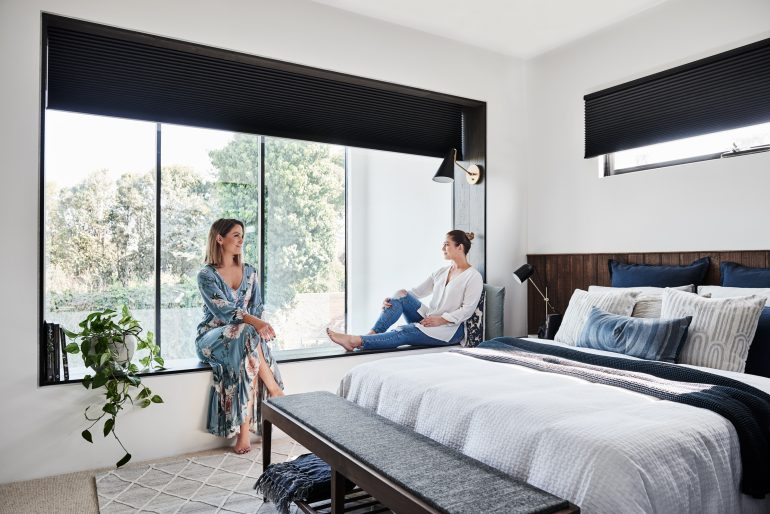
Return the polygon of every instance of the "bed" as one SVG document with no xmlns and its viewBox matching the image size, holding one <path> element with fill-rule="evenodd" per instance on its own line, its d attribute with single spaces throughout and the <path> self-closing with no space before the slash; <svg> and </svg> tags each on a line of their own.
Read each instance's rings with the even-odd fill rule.
<svg viewBox="0 0 770 514">
<path fill-rule="evenodd" d="M 513 365 L 486 361 L 451 352 L 382 360 L 357 366 L 343 378 L 339 391 L 345 398 L 518 478 L 579 505 L 586 513 L 770 512 L 770 500 L 757 500 L 738 492 L 741 467 L 738 438 L 734 428 L 724 417 L 704 409 L 654 399 L 641 394 L 560 375 L 544 373 Z M 707 370 L 745 382 L 770 394 L 770 379 L 741 373 Z M 600 350 L 584 349 L 588 353 L 614 355 Z M 560 342 L 534 340 L 559 347 Z"/>
<path fill-rule="evenodd" d="M 770 495 L 757 499 L 741 492 L 742 464 L 740 441 L 734 424 L 715 412 L 569 376 L 543 372 L 513 364 L 487 361 L 465 353 L 451 352 L 388 359 L 356 366 L 342 379 L 339 392 L 345 398 L 518 478 L 574 503 L 587 513 L 739 513 L 770 512 Z M 572 288 L 588 288 L 589 284 L 611 285 L 604 262 L 619 255 L 592 254 L 577 256 L 527 256 L 541 267 L 541 280 L 554 290 L 558 310 L 565 313 Z M 770 266 L 770 252 L 721 253 L 711 259 L 703 284 L 719 284 L 719 262 L 743 260 L 754 266 Z M 674 365 L 731 378 L 770 394 L 770 372 L 763 376 L 683 364 Z M 640 262 L 683 264 L 704 254 L 638 254 Z M 588 354 L 639 360 L 631 356 L 544 340 L 528 339 L 553 347 L 566 347 Z M 539 297 L 530 294 L 530 331 L 543 309 Z M 765 370 L 770 370 L 768 356 L 762 356 Z M 763 319 L 768 324 L 769 299 Z M 470 353 L 495 351 L 471 348 Z"/>
</svg>

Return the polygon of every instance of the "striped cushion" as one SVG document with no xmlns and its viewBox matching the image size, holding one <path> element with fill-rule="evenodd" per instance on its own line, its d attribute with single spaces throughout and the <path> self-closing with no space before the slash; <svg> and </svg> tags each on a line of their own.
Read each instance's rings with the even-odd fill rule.
<svg viewBox="0 0 770 514">
<path fill-rule="evenodd" d="M 753 339 L 766 298 L 756 295 L 732 298 L 708 299 L 674 290 L 668 289 L 664 292 L 661 318 L 679 318 L 691 315 L 693 319 L 689 328 L 688 335 L 678 359 L 679 363 L 689 364 L 739 372 L 744 371 L 750 344 Z"/>
<path fill-rule="evenodd" d="M 610 314 L 593 307 L 576 343 L 577 347 L 585 347 L 620 353 L 644 359 L 671 362 L 675 362 L 686 336 L 692 317 L 676 319 L 655 319 L 639 318 Z"/>
<path fill-rule="evenodd" d="M 596 292 L 617 291 L 621 289 L 640 291 L 640 295 L 637 298 L 632 314 L 633 317 L 642 318 L 661 318 L 662 298 L 663 292 L 666 288 L 650 287 L 616 288 L 602 286 L 590 285 L 588 291 L 591 292 Z M 695 291 L 695 286 L 693 284 L 672 288 L 691 293 Z"/>
<path fill-rule="evenodd" d="M 602 292 L 587 292 L 576 288 L 571 298 L 558 331 L 553 340 L 574 346 L 593 306 L 606 312 L 628 316 L 632 313 L 636 298 L 640 292 L 631 290 L 625 290 Z"/>
</svg>

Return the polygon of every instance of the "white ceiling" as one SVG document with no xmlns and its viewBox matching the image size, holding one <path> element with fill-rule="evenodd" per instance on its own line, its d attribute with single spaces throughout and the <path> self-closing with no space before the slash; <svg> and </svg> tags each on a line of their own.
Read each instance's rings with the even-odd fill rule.
<svg viewBox="0 0 770 514">
<path fill-rule="evenodd" d="M 660 4 L 667 0 L 450 0 L 312 0 L 318 3 L 476 46 L 520 58 L 530 58 L 570 42 Z"/>
</svg>

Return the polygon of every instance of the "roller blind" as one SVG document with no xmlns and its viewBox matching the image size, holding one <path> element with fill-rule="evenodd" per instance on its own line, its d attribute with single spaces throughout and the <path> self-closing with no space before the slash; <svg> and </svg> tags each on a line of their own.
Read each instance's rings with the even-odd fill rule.
<svg viewBox="0 0 770 514">
<path fill-rule="evenodd" d="M 588 158 L 638 147 L 761 123 L 770 122 L 770 38 L 585 96 L 585 157 Z"/>
<path fill-rule="evenodd" d="M 463 109 L 481 106 L 482 102 L 322 70 L 45 14 L 43 18 L 45 107 L 55 109 L 220 129 L 430 156 L 443 157 L 449 148 L 462 149 Z"/>
</svg>

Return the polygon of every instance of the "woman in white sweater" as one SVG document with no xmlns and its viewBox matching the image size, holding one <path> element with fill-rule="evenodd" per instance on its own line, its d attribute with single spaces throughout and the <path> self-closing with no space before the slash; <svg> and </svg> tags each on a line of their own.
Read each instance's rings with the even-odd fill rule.
<svg viewBox="0 0 770 514">
<path fill-rule="evenodd" d="M 465 338 L 464 323 L 474 312 L 479 302 L 483 289 L 483 280 L 480 273 L 468 263 L 467 257 L 474 234 L 458 230 L 448 232 L 442 248 L 445 259 L 453 261 L 450 266 L 443 267 L 432 274 L 423 282 L 410 290 L 400 290 L 392 297 L 385 299 L 382 312 L 368 335 L 350 335 L 326 329 L 330 339 L 350 351 L 360 348 L 364 350 L 393 348 L 407 344 L 433 346 L 456 344 Z M 409 324 L 387 331 L 402 315 Z M 423 305 L 419 299 L 432 294 L 430 306 Z"/>
</svg>

